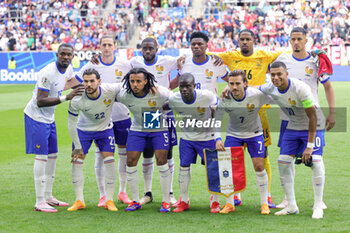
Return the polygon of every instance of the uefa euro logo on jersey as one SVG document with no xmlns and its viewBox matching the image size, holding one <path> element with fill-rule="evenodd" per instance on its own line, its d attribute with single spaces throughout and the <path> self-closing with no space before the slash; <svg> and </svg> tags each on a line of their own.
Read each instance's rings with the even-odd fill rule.
<svg viewBox="0 0 350 233">
<path fill-rule="evenodd" d="M 162 113 L 158 110 L 156 111 L 147 111 L 143 113 L 143 128 L 146 129 L 160 129 L 161 127 L 161 117 Z"/>
</svg>

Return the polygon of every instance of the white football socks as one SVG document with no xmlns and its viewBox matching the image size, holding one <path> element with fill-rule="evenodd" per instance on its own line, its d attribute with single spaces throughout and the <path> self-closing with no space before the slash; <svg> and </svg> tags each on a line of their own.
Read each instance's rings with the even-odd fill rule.
<svg viewBox="0 0 350 233">
<path fill-rule="evenodd" d="M 288 201 L 288 208 L 295 208 L 297 207 L 296 202 L 294 190 L 294 178 L 292 175 L 292 170 L 291 165 L 295 159 L 291 156 L 287 155 L 280 155 L 278 161 L 278 163 L 280 178 L 281 185 L 283 188 Z"/>
<path fill-rule="evenodd" d="M 55 175 L 56 162 L 57 158 L 57 154 L 49 154 L 48 157 L 45 170 L 45 200 L 47 200 L 52 196 L 52 192 Z"/>
<path fill-rule="evenodd" d="M 234 195 L 232 195 L 228 197 L 226 201 L 226 203 L 229 203 L 234 206 Z"/>
<path fill-rule="evenodd" d="M 173 192 L 173 184 L 174 168 L 174 158 L 169 159 L 167 160 L 171 175 L 170 173 L 170 192 Z"/>
<path fill-rule="evenodd" d="M 190 167 L 180 167 L 179 178 L 179 182 L 180 192 L 182 200 L 183 201 L 187 203 L 189 198 L 189 192 L 188 192 L 191 176 Z"/>
<path fill-rule="evenodd" d="M 82 203 L 86 203 L 84 201 L 84 196 L 83 192 L 84 188 L 84 181 L 83 166 L 84 160 L 80 159 L 77 159 L 76 161 L 72 163 L 72 182 L 75 190 L 76 196 L 76 200 L 80 200 Z"/>
<path fill-rule="evenodd" d="M 119 181 L 119 193 L 122 192 L 126 192 L 126 186 L 127 182 L 126 173 L 126 167 L 127 155 L 126 148 L 118 148 L 119 161 L 118 165 Z"/>
<path fill-rule="evenodd" d="M 157 166 L 159 171 L 159 179 L 163 195 L 163 197 L 162 201 L 168 203 L 170 202 L 170 189 L 171 173 L 167 162 L 166 164 Z"/>
<path fill-rule="evenodd" d="M 95 171 L 97 184 L 99 191 L 100 194 L 100 198 L 106 195 L 105 190 L 105 166 L 104 166 L 102 154 L 100 152 L 98 147 L 96 145 L 95 160 Z"/>
<path fill-rule="evenodd" d="M 116 173 L 115 160 L 113 156 L 109 156 L 103 159 L 106 173 L 105 175 L 106 183 L 105 190 L 106 188 L 106 201 L 111 200 L 113 201 L 113 197 L 115 188 L 116 178 Z"/>
<path fill-rule="evenodd" d="M 214 202 L 219 202 L 219 195 L 213 194 L 211 194 L 211 198 L 212 196 L 210 205 Z"/>
<path fill-rule="evenodd" d="M 131 192 L 132 196 L 132 200 L 136 202 L 140 202 L 139 193 L 139 177 L 137 169 L 137 166 L 129 167 L 127 165 L 126 169 L 127 173 L 127 181 L 129 185 L 129 188 Z"/>
<path fill-rule="evenodd" d="M 260 195 L 260 204 L 267 204 L 268 190 L 268 178 L 266 170 L 264 168 L 264 170 L 260 172 L 256 172 L 256 182 Z"/>
<path fill-rule="evenodd" d="M 33 171 L 34 175 L 34 179 L 36 195 L 36 205 L 41 203 L 45 201 L 45 194 L 44 196 L 45 190 L 45 170 L 48 158 L 48 156 L 46 155 L 36 155 L 35 158 Z"/>
<path fill-rule="evenodd" d="M 143 158 L 142 164 L 142 168 L 144 180 L 144 192 L 151 192 L 152 190 L 152 182 L 154 166 L 154 162 L 153 157 L 151 158 Z"/>
<path fill-rule="evenodd" d="M 314 207 L 320 207 L 322 206 L 323 194 L 324 184 L 325 178 L 325 174 L 324 172 L 325 170 L 323 161 L 322 156 L 318 155 L 312 155 L 312 160 L 313 164 L 311 168 L 312 170 L 312 180 L 314 192 Z"/>
</svg>

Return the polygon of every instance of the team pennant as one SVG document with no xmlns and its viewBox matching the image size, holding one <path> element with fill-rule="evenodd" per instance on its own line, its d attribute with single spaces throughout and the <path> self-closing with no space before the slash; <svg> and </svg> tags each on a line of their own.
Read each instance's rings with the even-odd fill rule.
<svg viewBox="0 0 350 233">
<path fill-rule="evenodd" d="M 219 194 L 228 197 L 235 193 L 242 192 L 246 187 L 246 178 L 244 158 L 244 152 L 243 147 L 225 147 L 226 151 L 219 151 L 215 150 L 213 151 L 205 149 L 204 154 L 205 163 L 207 178 L 208 189 L 210 193 L 215 194 Z"/>
</svg>

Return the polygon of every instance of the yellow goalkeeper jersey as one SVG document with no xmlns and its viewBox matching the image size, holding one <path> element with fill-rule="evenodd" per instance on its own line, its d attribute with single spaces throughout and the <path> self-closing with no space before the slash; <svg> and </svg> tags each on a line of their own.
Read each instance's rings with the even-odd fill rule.
<svg viewBox="0 0 350 233">
<path fill-rule="evenodd" d="M 247 57 L 242 55 L 237 49 L 236 51 L 225 52 L 216 54 L 221 58 L 231 71 L 237 69 L 241 69 L 246 71 L 249 86 L 250 85 L 257 86 L 265 83 L 265 79 L 266 73 L 268 69 L 269 64 L 273 62 L 282 52 L 282 51 L 271 52 L 267 52 L 263 50 L 255 50 L 253 54 Z"/>
</svg>

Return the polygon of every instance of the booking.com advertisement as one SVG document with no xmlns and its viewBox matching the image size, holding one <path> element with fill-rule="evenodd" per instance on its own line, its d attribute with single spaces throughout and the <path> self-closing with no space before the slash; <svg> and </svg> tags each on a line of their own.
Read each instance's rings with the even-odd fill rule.
<svg viewBox="0 0 350 233">
<path fill-rule="evenodd" d="M 48 64 L 56 60 L 56 52 L 5 52 L 0 54 L 0 84 L 36 84 L 36 76 L 37 72 Z M 341 58 L 347 57 L 348 62 L 349 61 L 350 51 L 350 46 L 344 46 L 342 47 L 333 47 L 325 48 L 333 65 L 334 73 L 332 77 L 332 81 L 349 81 L 348 75 L 349 71 L 349 66 L 340 66 L 341 62 Z M 142 52 L 131 49 L 120 49 L 115 52 L 117 56 L 124 60 L 129 60 L 134 56 L 140 56 Z M 167 55 L 177 57 L 182 55 L 191 53 L 190 49 L 166 49 L 159 52 L 160 55 Z M 95 52 L 93 51 L 80 51 L 74 53 L 80 61 L 80 68 L 89 61 Z M 13 58 L 16 62 L 16 69 L 8 69 L 8 62 Z M 76 72 L 79 69 L 75 69 Z"/>
</svg>

